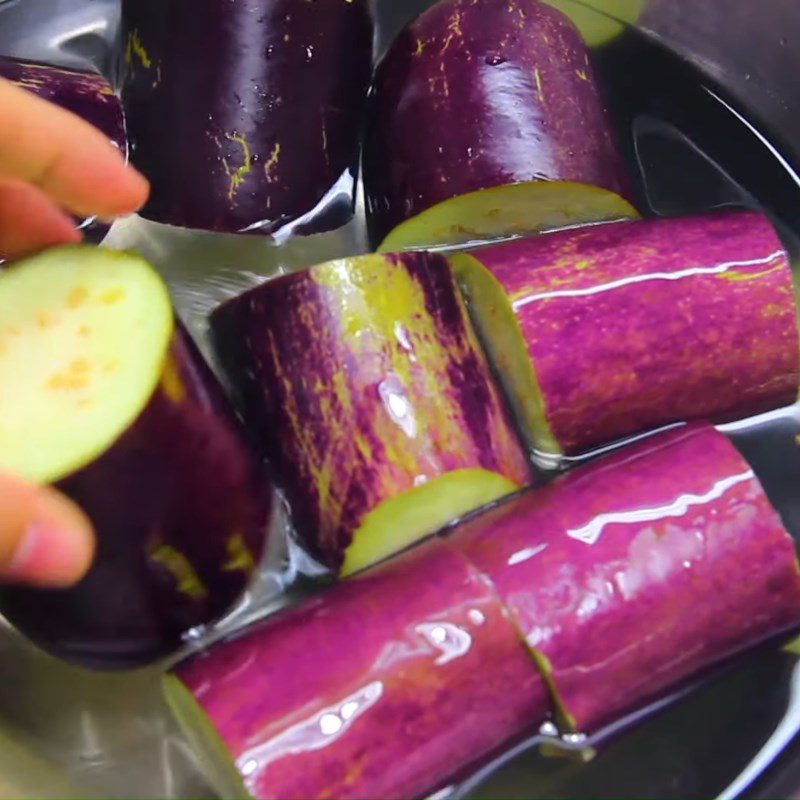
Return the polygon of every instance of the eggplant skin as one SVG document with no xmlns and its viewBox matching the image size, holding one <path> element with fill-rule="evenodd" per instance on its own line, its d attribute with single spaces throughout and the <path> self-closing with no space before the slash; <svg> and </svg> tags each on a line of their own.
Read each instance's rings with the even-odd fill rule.
<svg viewBox="0 0 800 800">
<path fill-rule="evenodd" d="M 550 704 L 545 686 L 488 585 L 457 555 L 435 539 L 353 578 L 178 666 L 176 673 L 214 725 L 234 761 L 249 795 L 256 798 L 366 798 L 425 797 L 495 750 L 534 730 L 545 718 Z"/>
<path fill-rule="evenodd" d="M 585 46 L 572 22 L 563 13 L 535 0 L 440 0 L 402 31 L 377 69 L 365 144 L 364 175 L 371 240 L 378 242 L 399 223 L 446 199 L 480 189 L 531 180 L 570 181 L 602 187 L 625 197 L 629 192 L 625 168 L 617 150 Z"/>
<path fill-rule="evenodd" d="M 471 326 L 454 277 L 444 256 L 409 253 L 385 256 L 375 255 L 327 263 L 269 281 L 223 304 L 212 314 L 211 327 L 219 360 L 239 393 L 244 415 L 257 434 L 287 494 L 298 533 L 312 553 L 327 566 L 338 571 L 355 532 L 368 513 L 384 501 L 429 480 L 458 469 L 484 469 L 504 476 L 518 487 L 530 482 L 528 461 Z"/>
<path fill-rule="evenodd" d="M 333 187 L 339 185 L 325 211 L 298 225 L 298 233 L 310 233 L 334 228 L 352 216 L 363 107 L 371 75 L 373 28 L 367 0 L 224 0 L 127 0 L 123 1 L 124 73 L 122 94 L 132 146 L 132 161 L 152 182 L 151 198 L 141 213 L 151 220 L 184 227 L 236 233 L 251 228 L 269 234 L 311 212 Z"/>
<path fill-rule="evenodd" d="M 124 118 L 120 100 L 107 80 L 100 74 L 75 70 L 0 56 L 0 77 L 5 79 L 75 114 L 96 127 L 127 157 L 128 149 Z"/>
<path fill-rule="evenodd" d="M 144 664 L 177 649 L 185 632 L 221 616 L 239 596 L 260 559 L 268 529 L 271 495 L 269 484 L 222 392 L 186 331 L 177 328 L 160 385 L 134 424 L 97 460 L 58 482 L 55 486 L 82 507 L 94 525 L 99 545 L 94 564 L 85 578 L 73 588 L 64 590 L 35 590 L 6 586 L 0 587 L 0 611 L 29 638 L 58 657 L 91 668 L 119 668 Z"/>
<path fill-rule="evenodd" d="M 751 469 L 727 438 L 706 424 L 695 424 L 663 433 L 572 472 L 540 490 L 534 490 L 461 526 L 447 539 L 490 579 L 530 647 L 543 656 L 564 711 L 576 729 L 589 733 L 726 658 L 800 624 L 800 578 L 795 547 Z"/>
<path fill-rule="evenodd" d="M 561 232 L 480 250 L 473 254 L 500 282 L 513 303 L 539 384 L 549 427 L 566 454 L 573 453 L 645 430 L 688 419 L 731 421 L 795 402 L 800 384 L 800 348 L 794 290 L 788 257 L 770 222 L 753 211 L 725 210 L 702 216 L 614 223 Z"/>
</svg>

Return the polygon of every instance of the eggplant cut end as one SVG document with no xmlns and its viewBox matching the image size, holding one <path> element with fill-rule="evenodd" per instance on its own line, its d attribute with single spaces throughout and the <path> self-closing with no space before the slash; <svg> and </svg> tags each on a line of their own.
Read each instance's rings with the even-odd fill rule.
<svg viewBox="0 0 800 800">
<path fill-rule="evenodd" d="M 232 799 L 252 797 L 243 780 L 242 775 L 218 731 L 189 688 L 175 674 L 166 674 L 162 679 L 162 694 L 174 718 L 190 745 L 207 779 L 221 798 Z M 250 767 L 246 759 L 241 768 L 246 772 Z"/>
<path fill-rule="evenodd" d="M 497 279 L 478 259 L 480 252 L 475 255 L 457 254 L 449 259 L 463 292 L 470 315 L 482 345 L 495 372 L 498 376 L 523 437 L 531 452 L 555 461 L 563 455 L 562 449 L 552 432 L 548 423 L 544 400 L 525 340 L 510 299 Z"/>
<path fill-rule="evenodd" d="M 158 274 L 136 254 L 77 245 L 55 248 L 9 266 L 0 276 L 0 384 L 14 390 L 0 394 L 0 468 L 32 481 L 47 484 L 62 479 L 97 459 L 133 423 L 145 407 L 160 382 L 175 323 L 167 288 Z"/>
<path fill-rule="evenodd" d="M 378 252 L 397 252 L 407 250 L 431 250 L 443 252 L 467 249 L 486 242 L 515 238 L 540 232 L 593 223 L 639 218 L 637 210 L 620 196 L 604 188 L 576 182 L 543 180 L 522 182 L 478 190 L 446 200 L 401 223 L 390 232 L 378 247 Z"/>
<path fill-rule="evenodd" d="M 471 468 L 454 470 L 426 481 L 384 501 L 367 514 L 355 532 L 345 552 L 344 561 L 339 573 L 340 577 L 347 577 L 412 545 L 470 512 L 515 492 L 522 488 L 502 475 L 485 469 Z"/>
</svg>

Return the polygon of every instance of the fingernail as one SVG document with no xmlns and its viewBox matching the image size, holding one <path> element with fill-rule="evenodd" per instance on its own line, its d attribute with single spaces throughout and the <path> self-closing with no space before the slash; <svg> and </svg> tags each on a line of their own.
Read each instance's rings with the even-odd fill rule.
<svg viewBox="0 0 800 800">
<path fill-rule="evenodd" d="M 30 523 L 21 537 L 11 559 L 2 574 L 3 581 L 31 585 L 44 588 L 61 588 L 71 585 L 82 575 L 86 568 L 86 535 L 82 530 L 56 525 L 49 521 L 41 521 L 37 520 Z"/>
</svg>

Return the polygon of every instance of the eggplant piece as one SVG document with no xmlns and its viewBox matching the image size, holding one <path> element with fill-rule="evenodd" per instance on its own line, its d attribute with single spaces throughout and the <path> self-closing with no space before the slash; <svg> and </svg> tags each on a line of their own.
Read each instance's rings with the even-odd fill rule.
<svg viewBox="0 0 800 800">
<path fill-rule="evenodd" d="M 576 183 L 561 182 L 555 197 L 552 184 L 544 181 L 528 181 L 467 193 L 441 202 L 395 227 L 377 248 L 377 252 L 396 252 L 408 250 L 432 250 L 438 252 L 461 250 L 489 241 L 513 238 L 532 233 L 596 222 L 638 218 L 638 212 L 624 199 L 604 189 Z"/>
<path fill-rule="evenodd" d="M 399 223 L 447 199 L 478 190 L 526 181 L 547 181 L 549 203 L 541 207 L 544 222 L 575 205 L 573 217 L 596 196 L 594 186 L 627 197 L 628 183 L 584 44 L 576 28 L 561 12 L 534 0 L 440 0 L 402 31 L 377 69 L 365 147 L 365 183 L 371 239 L 377 244 Z M 543 220 L 529 219 L 532 232 L 542 227 Z M 574 187 L 582 183 L 587 199 Z M 619 201 L 610 197 L 612 213 Z"/>
<path fill-rule="evenodd" d="M 125 122 L 120 100 L 107 80 L 100 74 L 75 70 L 0 56 L 0 78 L 5 79 L 74 114 L 98 128 L 123 155 L 127 160 L 129 153 Z M 96 241 L 102 238 L 109 229 L 108 224 L 96 222 L 93 217 L 77 221 L 77 226 L 86 232 L 87 236 Z"/>
<path fill-rule="evenodd" d="M 800 624 L 800 577 L 794 545 L 750 467 L 724 436 L 709 426 L 693 424 L 658 435 L 562 477 L 545 488 L 530 492 L 456 528 L 448 541 L 489 578 L 548 679 L 568 726 L 588 733 L 728 657 Z"/>
<path fill-rule="evenodd" d="M 271 280 L 221 305 L 211 316 L 212 335 L 220 363 L 239 393 L 245 417 L 258 436 L 286 491 L 296 528 L 303 542 L 321 563 L 345 576 L 410 544 L 459 516 L 519 488 L 531 479 L 529 464 L 472 329 L 454 277 L 444 256 L 421 254 L 373 255 L 335 261 Z"/>
<path fill-rule="evenodd" d="M 550 707 L 547 691 L 516 632 L 484 578 L 435 538 L 418 547 L 294 607 L 184 663 L 165 679 L 166 697 L 220 796 L 268 798 L 391 798 L 427 796 L 463 770 L 538 728 Z"/>
<path fill-rule="evenodd" d="M 646 0 L 544 0 L 547 4 L 563 12 L 575 24 L 588 47 L 597 48 L 608 44 L 626 31 L 626 26 L 635 24 L 646 4 Z"/>
<path fill-rule="evenodd" d="M 787 256 L 769 221 L 756 212 L 727 210 L 698 217 L 610 223 L 502 244 L 451 257 L 482 340 L 505 386 L 529 445 L 543 460 L 577 452 L 639 432 L 678 421 L 709 418 L 721 421 L 742 418 L 796 401 L 800 379 L 800 347 L 792 279 Z"/>
<path fill-rule="evenodd" d="M 241 593 L 263 550 L 272 499 L 269 484 L 227 401 L 188 335 L 176 322 L 166 288 L 159 276 L 136 255 L 85 247 L 63 247 L 10 266 L 0 276 L 0 383 L 10 389 L 0 396 L 0 468 L 37 482 L 52 484 L 84 508 L 99 537 L 96 561 L 85 578 L 74 589 L 45 590 L 0 586 L 0 611 L 25 634 L 55 655 L 88 666 L 128 666 L 152 660 L 178 646 L 185 631 L 222 615 Z"/>
<path fill-rule="evenodd" d="M 155 221 L 180 226 L 226 232 L 256 231 L 271 234 L 290 224 L 297 233 L 312 233 L 335 228 L 352 216 L 359 145 L 359 129 L 371 73 L 373 31 L 367 0 L 257 0 L 189 2 L 184 0 L 124 0 L 123 11 L 125 76 L 122 93 L 132 145 L 132 162 L 149 178 L 153 191 L 141 214 Z"/>
</svg>

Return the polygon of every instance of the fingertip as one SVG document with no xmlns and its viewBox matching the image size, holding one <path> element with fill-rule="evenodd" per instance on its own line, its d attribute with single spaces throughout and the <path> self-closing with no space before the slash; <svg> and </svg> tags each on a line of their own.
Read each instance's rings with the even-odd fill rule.
<svg viewBox="0 0 800 800">
<path fill-rule="evenodd" d="M 15 530 L 0 531 L 0 536 L 14 537 L 15 541 L 7 551 L 5 563 L 0 565 L 0 578 L 7 582 L 42 588 L 65 588 L 74 584 L 86 574 L 92 562 L 95 551 L 95 539 L 91 524 L 83 512 L 70 500 L 52 488 L 20 484 L 17 494 L 19 506 L 24 512 Z"/>
<path fill-rule="evenodd" d="M 13 259 L 20 258 L 51 246 L 81 242 L 82 234 L 76 229 L 75 221 L 60 209 L 37 188 L 18 182 L 0 182 L 0 258 Z"/>
<path fill-rule="evenodd" d="M 92 204 L 85 203 L 82 207 L 84 213 L 94 215 L 106 222 L 111 223 L 117 218 L 136 212 L 145 204 L 150 192 L 150 186 L 146 178 L 133 167 L 125 162 L 121 155 L 114 149 L 115 154 L 112 159 L 94 162 L 92 172 L 84 191 L 92 194 Z"/>
</svg>

